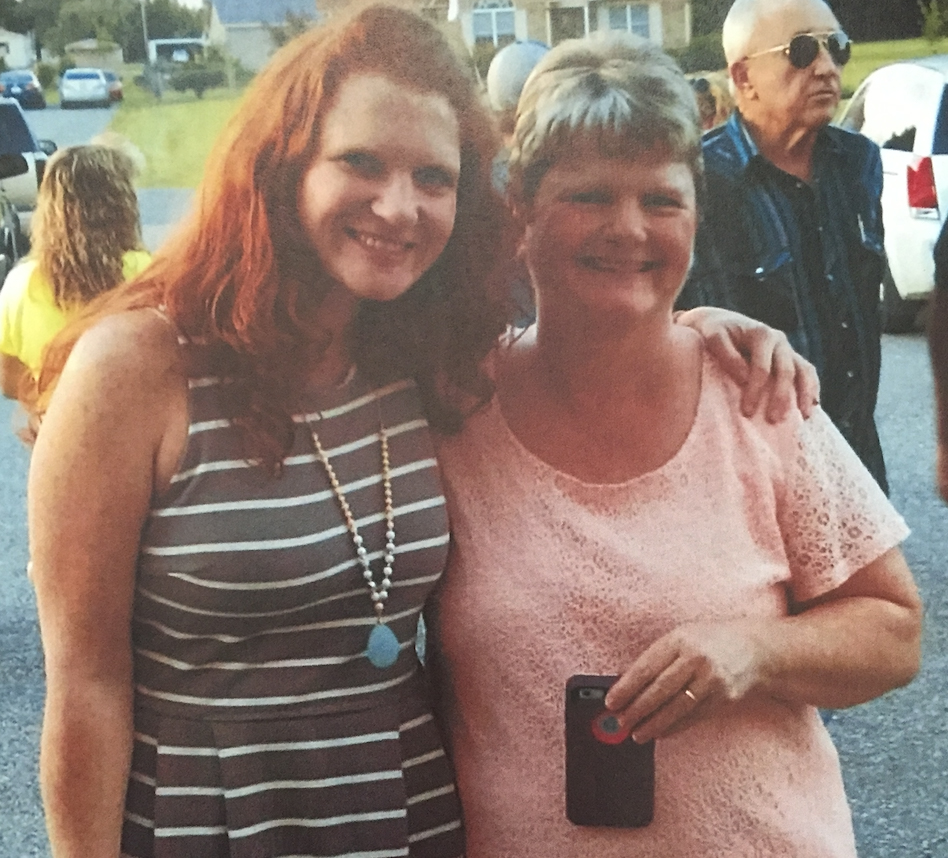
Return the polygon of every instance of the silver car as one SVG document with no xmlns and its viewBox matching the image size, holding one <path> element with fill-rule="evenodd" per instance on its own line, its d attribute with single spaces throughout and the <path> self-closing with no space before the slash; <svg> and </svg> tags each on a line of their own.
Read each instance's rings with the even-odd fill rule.
<svg viewBox="0 0 948 858">
<path fill-rule="evenodd" d="M 101 69 L 91 68 L 74 68 L 64 72 L 59 83 L 60 107 L 64 109 L 75 106 L 94 106 L 107 107 L 110 103 L 109 85 L 104 73 Z"/>
</svg>

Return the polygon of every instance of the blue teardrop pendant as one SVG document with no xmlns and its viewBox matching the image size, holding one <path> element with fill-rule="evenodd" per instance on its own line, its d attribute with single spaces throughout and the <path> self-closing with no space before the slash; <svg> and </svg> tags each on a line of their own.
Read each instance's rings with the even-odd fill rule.
<svg viewBox="0 0 948 858">
<path fill-rule="evenodd" d="M 400 652 L 400 647 L 397 638 L 388 626 L 383 623 L 376 623 L 369 636 L 366 652 L 366 656 L 373 666 L 379 669 L 384 669 L 392 666 L 396 662 Z"/>
</svg>

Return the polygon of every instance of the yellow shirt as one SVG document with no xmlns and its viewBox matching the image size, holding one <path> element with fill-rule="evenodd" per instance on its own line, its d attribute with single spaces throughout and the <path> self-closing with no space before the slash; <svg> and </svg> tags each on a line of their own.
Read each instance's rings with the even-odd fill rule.
<svg viewBox="0 0 948 858">
<path fill-rule="evenodd" d="M 29 368 L 34 377 L 39 374 L 44 348 L 65 325 L 74 311 L 61 309 L 54 300 L 51 286 L 39 270 L 36 260 L 28 259 L 11 269 L 0 291 L 0 352 L 16 357 Z M 128 251 L 123 256 L 123 275 L 126 280 L 138 275 L 147 267 L 152 258 L 146 251 Z"/>
</svg>

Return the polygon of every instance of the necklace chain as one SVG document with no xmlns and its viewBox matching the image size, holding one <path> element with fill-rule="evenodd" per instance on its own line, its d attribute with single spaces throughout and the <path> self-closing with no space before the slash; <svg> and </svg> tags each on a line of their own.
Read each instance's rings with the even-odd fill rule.
<svg viewBox="0 0 948 858">
<path fill-rule="evenodd" d="M 334 470 L 314 428 L 310 427 L 312 438 L 317 455 L 325 470 L 333 492 L 337 500 L 353 542 L 358 559 L 363 569 L 363 577 L 369 588 L 377 621 L 382 623 L 382 615 L 391 585 L 395 547 L 394 515 L 391 485 L 391 474 L 387 433 L 381 423 L 379 429 L 381 445 L 382 472 L 384 495 L 384 512 L 386 524 L 385 542 L 381 583 L 377 583 L 369 561 L 367 552 L 347 500 Z"/>
</svg>

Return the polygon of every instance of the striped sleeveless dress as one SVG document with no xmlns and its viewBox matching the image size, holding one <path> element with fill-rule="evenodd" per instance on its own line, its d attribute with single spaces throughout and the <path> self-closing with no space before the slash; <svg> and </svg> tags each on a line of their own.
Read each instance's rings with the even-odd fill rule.
<svg viewBox="0 0 948 858">
<path fill-rule="evenodd" d="M 123 855 L 133 858 L 301 858 L 306 855 L 360 858 L 456 858 L 464 853 L 459 804 L 415 650 L 416 625 L 425 599 L 442 574 L 448 548 L 448 525 L 432 443 L 414 385 L 407 381 L 374 390 L 357 375 L 337 390 L 304 397 L 293 449 L 279 479 L 244 461 L 235 428 L 223 417 L 221 379 L 194 377 L 189 382 L 190 427 L 186 453 L 168 491 L 156 502 L 143 532 L 134 606 L 135 735 L 122 838 Z M 391 668 L 376 669 L 364 651 L 374 620 L 371 597 L 337 501 L 314 448 L 308 424 L 313 425 L 339 479 L 379 580 L 385 528 L 379 426 L 389 435 L 396 541 L 394 572 L 384 617 L 400 643 L 400 656 Z"/>
</svg>

